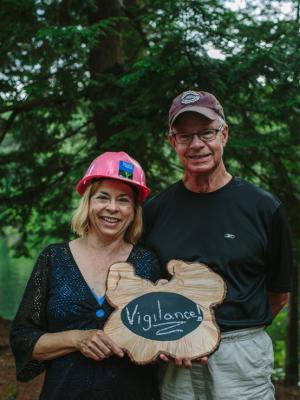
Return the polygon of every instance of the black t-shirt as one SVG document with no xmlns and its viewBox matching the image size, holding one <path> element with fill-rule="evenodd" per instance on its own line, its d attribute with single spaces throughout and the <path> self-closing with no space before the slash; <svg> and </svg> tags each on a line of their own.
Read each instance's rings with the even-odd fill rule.
<svg viewBox="0 0 300 400">
<path fill-rule="evenodd" d="M 239 178 L 233 178 L 230 182 L 217 191 L 206 193 L 197 193 L 187 190 L 182 181 L 177 182 L 155 197 L 148 201 L 144 207 L 145 232 L 142 241 L 155 251 L 164 267 L 172 259 L 179 259 L 188 262 L 200 262 L 207 265 L 224 278 L 227 285 L 227 294 L 224 303 L 216 309 L 216 318 L 221 330 L 233 330 L 270 324 L 272 319 L 267 291 L 280 292 L 290 292 L 291 266 L 291 247 L 289 230 L 281 203 L 271 194 Z"/>
</svg>

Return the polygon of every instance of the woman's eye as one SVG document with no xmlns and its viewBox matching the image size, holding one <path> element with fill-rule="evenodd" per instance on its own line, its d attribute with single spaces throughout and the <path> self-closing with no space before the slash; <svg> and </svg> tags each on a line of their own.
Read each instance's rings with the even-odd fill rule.
<svg viewBox="0 0 300 400">
<path fill-rule="evenodd" d="M 104 195 L 98 195 L 96 198 L 100 200 L 101 200 L 105 201 L 109 199 Z"/>
<path fill-rule="evenodd" d="M 122 203 L 128 203 L 130 200 L 127 198 L 121 198 L 118 200 Z"/>
</svg>

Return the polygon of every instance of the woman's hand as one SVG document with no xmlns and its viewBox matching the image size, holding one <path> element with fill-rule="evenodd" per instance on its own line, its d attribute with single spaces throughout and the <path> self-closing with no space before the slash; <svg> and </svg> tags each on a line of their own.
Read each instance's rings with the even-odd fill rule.
<svg viewBox="0 0 300 400">
<path fill-rule="evenodd" d="M 116 345 L 110 338 L 109 336 L 105 334 L 102 330 L 77 330 L 75 340 L 75 346 L 84 356 L 92 359 L 98 361 L 105 359 L 109 357 L 114 354 L 120 357 L 124 357 L 124 353 L 121 348 Z"/>
<path fill-rule="evenodd" d="M 170 356 L 168 356 L 164 354 L 160 354 L 159 359 L 165 362 L 172 362 L 178 367 L 183 367 L 188 369 L 192 367 L 192 361 L 190 358 L 187 357 L 183 358 L 174 358 Z M 193 361 L 200 362 L 201 365 L 206 365 L 208 361 L 208 357 L 201 357 Z"/>
<path fill-rule="evenodd" d="M 79 350 L 84 356 L 98 361 L 109 357 L 114 354 L 120 357 L 124 357 L 124 352 L 101 330 L 70 330 L 56 333 L 46 333 L 39 338 L 33 350 L 32 358 L 38 360 L 50 360 Z"/>
</svg>

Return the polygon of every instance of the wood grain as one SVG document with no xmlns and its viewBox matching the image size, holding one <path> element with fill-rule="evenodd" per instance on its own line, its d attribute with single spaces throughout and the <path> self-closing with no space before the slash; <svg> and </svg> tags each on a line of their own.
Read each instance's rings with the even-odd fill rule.
<svg viewBox="0 0 300 400">
<path fill-rule="evenodd" d="M 104 330 L 117 344 L 127 352 L 131 360 L 142 365 L 153 361 L 162 353 L 175 357 L 187 357 L 194 359 L 210 354 L 217 349 L 220 339 L 220 332 L 214 317 L 214 307 L 224 300 L 226 292 L 226 286 L 224 280 L 207 266 L 200 263 L 186 263 L 180 260 L 171 260 L 168 264 L 167 268 L 172 277 L 170 281 L 160 280 L 154 284 L 150 281 L 135 275 L 133 267 L 128 263 L 116 263 L 110 267 L 107 282 L 107 298 L 111 305 L 116 308 L 105 325 Z M 121 319 L 122 310 L 128 311 L 130 302 L 135 300 L 139 301 L 140 297 L 150 293 L 174 293 L 192 301 L 200 308 L 203 316 L 202 322 L 191 332 L 176 340 L 164 340 L 164 341 L 148 339 L 135 333 L 125 325 Z M 134 307 L 136 319 L 138 314 L 142 322 L 143 315 L 136 310 L 143 310 Z M 167 317 L 171 319 L 173 314 L 169 312 L 159 318 Z M 156 311 L 156 305 L 149 305 Z M 187 312 L 188 320 L 192 314 Z M 159 305 L 163 306 L 163 301 L 159 301 Z M 150 329 L 149 323 L 146 330 Z M 164 321 L 164 323 L 172 323 Z"/>
</svg>

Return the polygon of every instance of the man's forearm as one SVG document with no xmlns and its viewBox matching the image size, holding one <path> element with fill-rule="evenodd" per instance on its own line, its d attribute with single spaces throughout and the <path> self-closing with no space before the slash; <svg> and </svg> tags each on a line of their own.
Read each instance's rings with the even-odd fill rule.
<svg viewBox="0 0 300 400">
<path fill-rule="evenodd" d="M 274 319 L 276 316 L 281 310 L 288 302 L 289 298 L 289 293 L 284 293 L 268 292 L 269 300 L 271 305 L 272 311 L 272 318 Z"/>
</svg>

